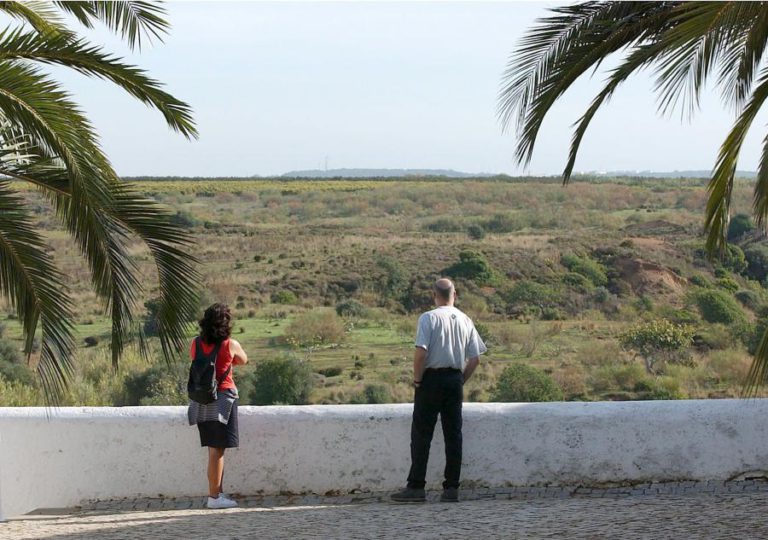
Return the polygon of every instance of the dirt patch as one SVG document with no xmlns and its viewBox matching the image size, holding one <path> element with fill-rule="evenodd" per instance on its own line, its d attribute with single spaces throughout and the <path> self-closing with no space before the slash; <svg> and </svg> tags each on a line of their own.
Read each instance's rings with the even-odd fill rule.
<svg viewBox="0 0 768 540">
<path fill-rule="evenodd" d="M 664 240 L 658 238 L 646 237 L 631 237 L 629 238 L 635 247 L 647 250 L 657 250 L 661 251 L 669 248 L 669 244 Z"/>
<path fill-rule="evenodd" d="M 628 258 L 617 261 L 616 266 L 624 280 L 629 283 L 636 294 L 659 293 L 671 293 L 682 294 L 685 288 L 686 280 L 660 264 L 635 258 Z"/>
<path fill-rule="evenodd" d="M 623 229 L 626 234 L 633 236 L 659 236 L 676 234 L 680 234 L 686 231 L 685 227 L 665 220 L 652 220 L 647 222 L 628 225 Z"/>
</svg>

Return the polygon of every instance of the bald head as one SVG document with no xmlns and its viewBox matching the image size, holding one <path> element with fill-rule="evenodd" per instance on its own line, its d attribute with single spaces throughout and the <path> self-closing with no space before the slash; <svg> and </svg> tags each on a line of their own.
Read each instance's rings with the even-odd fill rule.
<svg viewBox="0 0 768 540">
<path fill-rule="evenodd" d="M 447 304 L 452 306 L 454 299 L 455 287 L 452 281 L 446 278 L 441 278 L 436 281 L 433 286 L 433 291 L 434 291 L 436 300 L 443 305 Z"/>
</svg>

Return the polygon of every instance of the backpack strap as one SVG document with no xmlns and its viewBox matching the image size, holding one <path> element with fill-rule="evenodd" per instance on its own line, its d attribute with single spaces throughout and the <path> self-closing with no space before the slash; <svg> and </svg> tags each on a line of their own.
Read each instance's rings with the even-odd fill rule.
<svg viewBox="0 0 768 540">
<path fill-rule="evenodd" d="M 206 356 L 202 348 L 202 340 L 200 336 L 195 338 L 195 349 L 196 356 L 199 354 Z M 213 351 L 210 353 L 213 359 L 215 365 L 216 361 L 217 361 L 221 346 L 223 342 L 215 345 Z M 216 378 L 218 384 L 221 384 L 227 377 L 231 371 L 232 367 L 231 362 L 227 369 L 221 377 L 222 378 Z"/>
<path fill-rule="evenodd" d="M 230 363 L 230 364 L 221 377 L 222 378 L 217 378 L 217 385 L 220 385 L 227 377 L 231 371 L 232 367 L 232 363 Z M 223 341 L 215 346 L 215 350 L 214 351 L 215 355 L 214 358 L 216 359 L 218 358 L 218 354 L 223 343 Z"/>
</svg>

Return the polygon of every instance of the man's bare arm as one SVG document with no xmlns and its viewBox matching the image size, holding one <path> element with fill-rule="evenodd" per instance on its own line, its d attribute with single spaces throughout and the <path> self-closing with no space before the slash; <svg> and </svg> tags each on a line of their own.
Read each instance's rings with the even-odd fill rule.
<svg viewBox="0 0 768 540">
<path fill-rule="evenodd" d="M 465 383 L 472 375 L 479 363 L 479 357 L 474 357 L 469 359 L 465 367 L 463 377 Z"/>
<path fill-rule="evenodd" d="M 413 366 L 414 370 L 414 379 L 413 377 L 414 384 L 420 383 L 422 379 L 425 367 L 427 352 L 424 348 L 420 347 L 416 347 L 414 354 Z"/>
<path fill-rule="evenodd" d="M 248 363 L 248 358 L 244 350 L 238 341 L 230 338 L 230 352 L 232 356 L 234 365 L 243 365 Z"/>
</svg>

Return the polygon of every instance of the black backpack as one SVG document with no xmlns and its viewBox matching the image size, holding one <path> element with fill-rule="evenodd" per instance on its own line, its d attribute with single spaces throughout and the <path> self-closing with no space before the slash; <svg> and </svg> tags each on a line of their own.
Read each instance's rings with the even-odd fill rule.
<svg viewBox="0 0 768 540">
<path fill-rule="evenodd" d="M 216 344 L 212 352 L 206 355 L 203 350 L 201 338 L 197 337 L 195 343 L 195 357 L 191 364 L 189 374 L 187 389 L 188 396 L 191 400 L 201 404 L 208 404 L 216 401 L 218 396 L 217 390 L 219 383 L 227 377 L 231 369 L 231 364 L 219 381 L 215 376 L 216 362 L 221 345 L 221 343 Z"/>
</svg>

